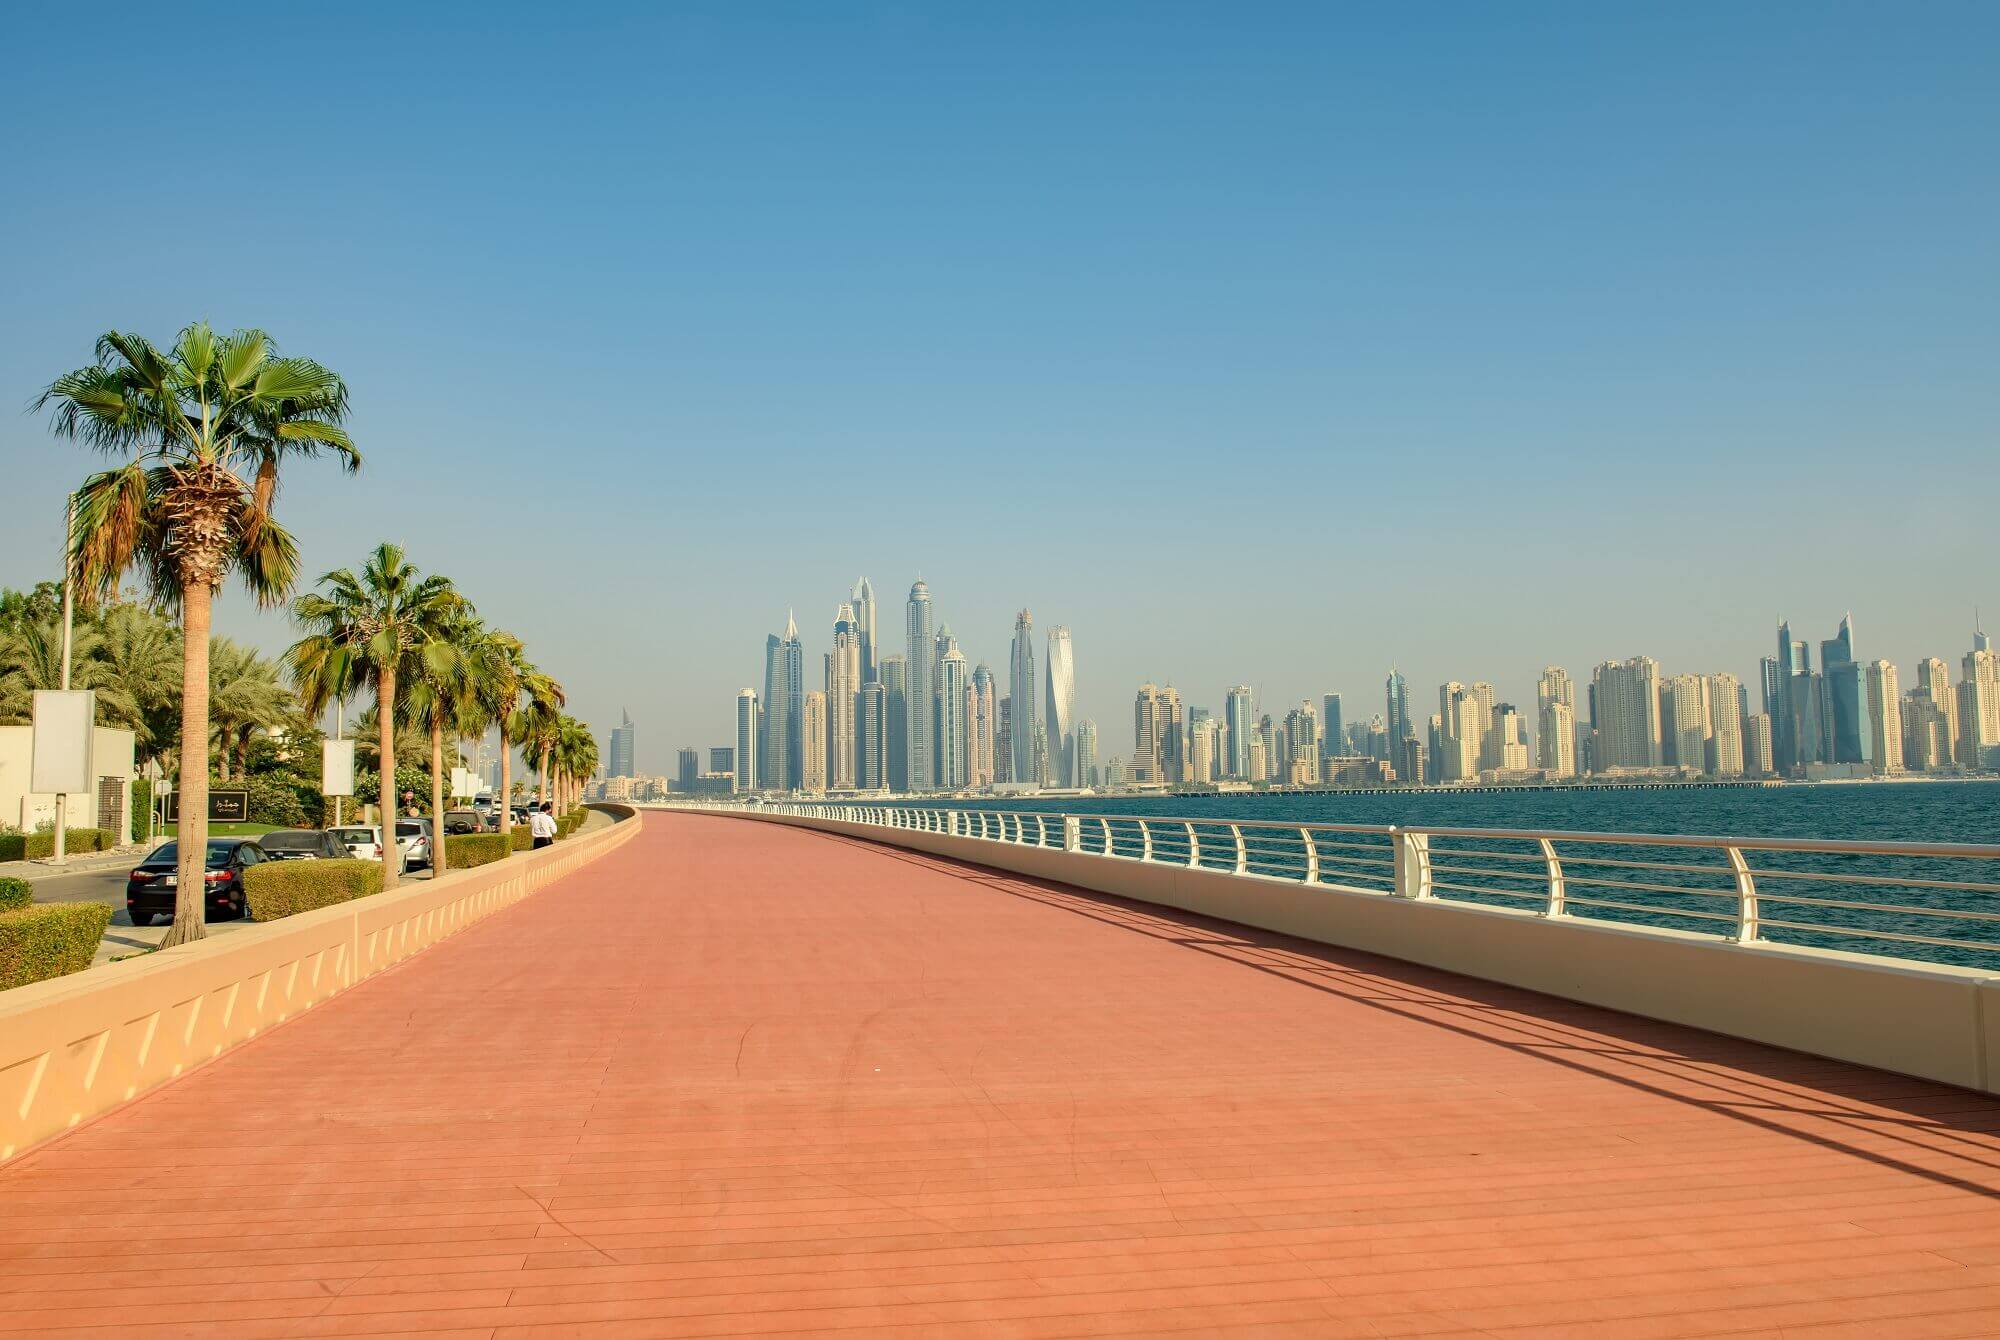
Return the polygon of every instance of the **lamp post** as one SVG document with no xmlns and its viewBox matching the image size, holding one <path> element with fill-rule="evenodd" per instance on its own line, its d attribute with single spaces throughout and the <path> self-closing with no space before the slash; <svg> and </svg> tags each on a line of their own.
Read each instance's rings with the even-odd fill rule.
<svg viewBox="0 0 2000 1340">
<path fill-rule="evenodd" d="M 63 552 L 62 621 L 60 664 L 60 690 L 70 690 L 73 614 L 72 548 L 75 503 L 73 494 L 66 504 Z M 67 859 L 66 844 L 67 812 L 66 793 L 56 791 L 52 861 L 57 865 L 65 864 Z"/>
</svg>

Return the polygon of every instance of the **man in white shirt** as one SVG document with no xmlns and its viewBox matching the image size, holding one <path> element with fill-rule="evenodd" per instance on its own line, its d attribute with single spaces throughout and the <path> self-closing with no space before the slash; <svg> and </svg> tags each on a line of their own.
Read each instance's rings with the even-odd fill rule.
<svg viewBox="0 0 2000 1340">
<path fill-rule="evenodd" d="M 553 843 L 557 834 L 557 825 L 552 816 L 551 805 L 545 803 L 531 813 L 529 824 L 533 849 L 540 849 Z"/>
</svg>

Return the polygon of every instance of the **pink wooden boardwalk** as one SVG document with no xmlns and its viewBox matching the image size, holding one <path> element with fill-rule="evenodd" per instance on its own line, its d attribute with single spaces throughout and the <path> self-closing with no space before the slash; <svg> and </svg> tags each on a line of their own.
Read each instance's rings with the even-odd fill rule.
<svg viewBox="0 0 2000 1340">
<path fill-rule="evenodd" d="M 1107 1334 L 1918 1337 L 2000 1335 L 2000 1103 L 1976 1096 L 820 835 L 715 817 L 650 815 L 641 838 L 593 867 L 132 1106 L 0 1171 L 0 1335 L 243 1337 L 445 1333 L 474 1337 L 806 1334 L 1074 1336 Z"/>
</svg>

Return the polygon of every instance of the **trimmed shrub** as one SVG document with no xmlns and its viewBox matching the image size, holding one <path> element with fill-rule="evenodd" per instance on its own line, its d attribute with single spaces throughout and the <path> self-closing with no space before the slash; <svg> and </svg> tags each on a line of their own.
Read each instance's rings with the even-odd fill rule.
<svg viewBox="0 0 2000 1340">
<path fill-rule="evenodd" d="M 266 861 L 249 868 L 244 875 L 245 891 L 254 919 L 265 922 L 375 894 L 383 888 L 383 863 L 359 859 Z"/>
<path fill-rule="evenodd" d="M 152 782 L 146 778 L 137 778 L 132 781 L 130 815 L 130 842 L 141 843 L 147 840 L 153 803 Z"/>
<path fill-rule="evenodd" d="M 0 878 L 0 912 L 9 911 L 28 906 L 33 902 L 32 885 L 27 881 L 15 878 Z"/>
<path fill-rule="evenodd" d="M 470 868 L 506 859 L 513 849 L 507 836 L 493 833 L 484 834 L 447 835 L 444 848 L 447 870 Z"/>
<path fill-rule="evenodd" d="M 511 850 L 515 852 L 527 851 L 532 849 L 532 833 L 527 823 L 523 822 L 512 826 L 507 836 L 511 843 Z"/>
<path fill-rule="evenodd" d="M 0 861 L 29 859 L 34 860 L 48 859 L 54 855 L 54 834 L 52 828 L 25 834 L 19 832 L 0 834 Z M 66 831 L 66 851 L 70 854 L 82 854 L 109 850 L 116 845 L 116 835 L 107 830 L 71 828 Z"/>
<path fill-rule="evenodd" d="M 107 903 L 62 902 L 39 904 L 0 913 L 0 990 L 71 974 L 90 966 L 114 909 Z"/>
</svg>

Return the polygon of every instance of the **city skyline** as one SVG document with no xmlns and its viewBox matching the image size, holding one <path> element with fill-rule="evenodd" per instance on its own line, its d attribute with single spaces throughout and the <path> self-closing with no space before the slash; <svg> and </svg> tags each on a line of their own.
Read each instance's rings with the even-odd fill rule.
<svg viewBox="0 0 2000 1340">
<path fill-rule="evenodd" d="M 1344 725 L 1361 741 L 1372 726 L 1377 758 L 1407 778 L 1410 765 L 1424 766 L 1424 781 L 1435 782 L 1535 769 L 1561 776 L 1587 770 L 1689 767 L 1726 776 L 1758 774 L 1757 758 L 1768 756 L 1777 772 L 1789 771 L 1782 727 L 1791 679 L 1773 680 L 1767 654 L 1752 673 L 1689 666 L 1642 653 L 1629 657 L 1538 668 L 1531 692 L 1505 693 L 1492 680 L 1440 681 L 1438 714 L 1409 710 L 1410 676 L 1392 666 L 1372 693 L 1345 685 L 1276 701 L 1241 683 L 1210 694 L 1147 681 L 1139 689 L 1172 698 L 1167 713 L 1189 727 L 1168 746 L 1191 756 L 1165 758 L 1169 776 L 1205 780 L 1246 776 L 1245 740 L 1237 725 L 1242 697 L 1252 719 L 1281 718 L 1278 740 L 1292 736 L 1283 756 L 1261 763 L 1266 779 L 1320 782 L 1316 763 L 1339 746 L 1303 750 L 1297 744 L 1297 717 L 1312 717 L 1315 739 L 1341 740 Z M 1967 652 L 1901 662 L 1856 651 L 1853 613 L 1849 610 L 1814 655 L 1781 618 L 1776 624 L 1777 644 L 1801 657 L 1798 692 L 1815 694 L 1812 720 L 1825 719 L 1826 740 L 1805 760 L 1817 766 L 1885 763 L 1882 769 L 1920 771 L 1929 765 L 1902 757 L 1911 726 L 1905 702 L 1937 680 L 1944 684 L 1939 720 L 1956 717 L 1963 680 L 1983 676 L 1986 711 L 1997 715 L 1987 732 L 2000 742 L 2000 698 L 1989 685 L 1996 669 L 1976 610 Z M 1005 674 L 1039 684 L 1033 721 L 1018 741 L 1010 728 L 1024 719 L 1002 702 L 996 745 L 1032 749 L 1035 729 L 1046 730 L 1059 701 L 1077 702 L 1079 674 L 1068 626 L 1050 626 L 1038 651 L 1031 609 L 1015 612 Z M 941 722 L 951 702 L 953 766 L 934 789 L 979 786 L 973 733 L 980 709 L 975 687 L 994 678 L 989 659 L 965 651 L 927 583 L 919 579 L 911 591 L 937 629 L 929 640 L 934 665 L 948 654 L 956 661 L 948 695 L 930 705 Z M 1142 711 L 1128 743 L 1098 723 L 1121 718 L 1074 708 L 1067 746 L 1074 754 L 1077 725 L 1088 721 L 1097 762 L 1153 767 L 1141 754 Z M 1055 737 L 1044 736 L 1048 748 L 1036 777 L 1048 786 L 1085 785 L 1086 776 L 1060 771 Z M 1948 742 L 1942 763 L 1980 764 L 1954 755 L 1956 726 L 1939 725 Z M 841 602 L 832 625 L 836 643 L 851 617 L 851 604 Z M 1577 732 L 1601 719 L 1606 731 L 1599 743 Z M 1390 728 L 1400 710 L 1408 724 L 1403 737 Z M 1423 754 L 1404 756 L 1402 741 L 1423 745 Z M 934 743 L 932 763 L 941 765 L 947 750 Z M 1001 780 L 1018 780 L 1010 763 Z M 933 669 L 934 692 L 945 685 Z M 1210 751 L 1198 765 L 1191 754 Z"/>
</svg>

